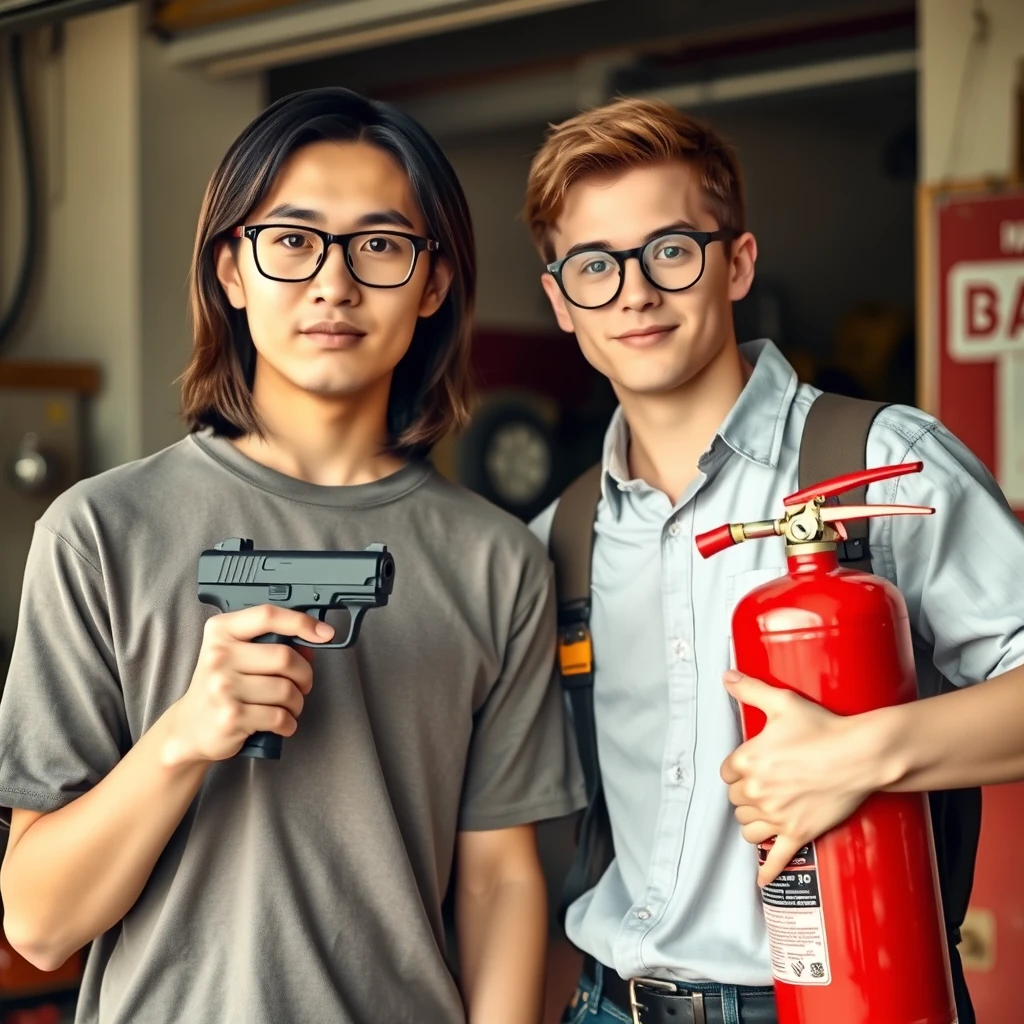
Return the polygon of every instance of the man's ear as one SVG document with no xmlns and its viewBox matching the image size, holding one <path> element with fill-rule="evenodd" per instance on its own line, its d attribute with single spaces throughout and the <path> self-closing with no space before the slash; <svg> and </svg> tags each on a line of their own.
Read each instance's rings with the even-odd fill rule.
<svg viewBox="0 0 1024 1024">
<path fill-rule="evenodd" d="M 421 298 L 418 316 L 424 318 L 432 316 L 442 305 L 449 291 L 453 278 L 453 269 L 449 261 L 443 258 L 436 258 L 431 274 Z"/>
<path fill-rule="evenodd" d="M 236 249 L 233 245 L 226 241 L 221 241 L 216 244 L 214 256 L 216 275 L 230 304 L 236 309 L 244 309 L 246 305 L 245 294 L 235 255 Z"/>
<path fill-rule="evenodd" d="M 757 251 L 756 239 L 752 233 L 746 232 L 733 241 L 730 257 L 729 280 L 729 298 L 733 303 L 742 300 L 748 293 L 753 283 Z"/>
<path fill-rule="evenodd" d="M 575 333 L 575 329 L 569 314 L 565 299 L 554 277 L 546 272 L 541 275 L 541 282 L 550 303 L 559 327 L 567 333 Z"/>
</svg>

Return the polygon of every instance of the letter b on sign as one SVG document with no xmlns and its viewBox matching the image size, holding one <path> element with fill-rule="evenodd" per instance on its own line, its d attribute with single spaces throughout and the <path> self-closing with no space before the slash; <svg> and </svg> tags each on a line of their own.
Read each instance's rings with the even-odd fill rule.
<svg viewBox="0 0 1024 1024">
<path fill-rule="evenodd" d="M 999 260 L 1001 261 L 959 263 L 950 270 L 947 279 L 947 307 L 950 318 L 948 326 L 949 350 L 952 359 L 962 362 L 990 361 L 1003 355 L 1024 351 L 1024 260 Z"/>
</svg>

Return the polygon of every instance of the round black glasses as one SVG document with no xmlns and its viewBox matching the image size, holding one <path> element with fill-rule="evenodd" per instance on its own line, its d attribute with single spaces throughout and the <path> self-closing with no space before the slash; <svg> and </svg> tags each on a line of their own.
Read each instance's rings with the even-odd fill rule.
<svg viewBox="0 0 1024 1024">
<path fill-rule="evenodd" d="M 554 277 L 566 299 L 578 308 L 595 309 L 612 303 L 622 291 L 626 260 L 636 258 L 646 279 L 658 289 L 668 292 L 678 292 L 693 287 L 700 279 L 706 266 L 706 246 L 712 242 L 736 239 L 739 233 L 731 229 L 722 229 L 711 232 L 677 230 L 663 234 L 633 249 L 615 251 L 594 249 L 572 252 L 562 259 L 547 265 L 547 270 Z"/>
</svg>

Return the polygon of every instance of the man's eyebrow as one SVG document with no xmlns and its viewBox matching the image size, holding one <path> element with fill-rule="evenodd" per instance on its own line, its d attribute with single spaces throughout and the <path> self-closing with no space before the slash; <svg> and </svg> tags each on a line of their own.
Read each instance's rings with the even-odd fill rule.
<svg viewBox="0 0 1024 1024">
<path fill-rule="evenodd" d="M 680 220 L 668 225 L 657 228 L 644 237 L 640 244 L 644 245 L 660 236 L 673 231 L 693 231 L 698 230 L 693 224 L 684 220 Z M 604 239 L 579 243 L 571 247 L 567 252 L 565 259 L 580 252 L 597 250 L 604 251 L 614 251 L 612 244 Z"/>
<path fill-rule="evenodd" d="M 357 229 L 379 225 L 390 225 L 415 230 L 414 225 L 406 216 L 394 209 L 386 209 L 362 214 L 353 225 Z M 288 203 L 283 203 L 277 205 L 267 213 L 265 219 L 284 218 L 304 221 L 324 226 L 328 218 L 321 212 L 310 208 L 298 207 Z"/>
<path fill-rule="evenodd" d="M 326 217 L 322 212 L 307 208 L 298 207 L 288 203 L 283 203 L 277 205 L 266 214 L 266 220 L 280 217 L 297 220 L 302 220 L 318 224 L 326 224 Z"/>
<path fill-rule="evenodd" d="M 415 226 L 405 215 L 394 209 L 387 209 L 364 214 L 357 219 L 354 226 L 358 228 L 367 227 L 382 224 L 386 224 L 405 228 L 411 231 L 415 230 Z"/>
</svg>

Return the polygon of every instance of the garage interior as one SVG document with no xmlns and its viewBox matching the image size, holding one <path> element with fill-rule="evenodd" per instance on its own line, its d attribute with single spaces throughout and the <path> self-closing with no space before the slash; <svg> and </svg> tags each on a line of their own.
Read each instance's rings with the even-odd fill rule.
<svg viewBox="0 0 1024 1024">
<path fill-rule="evenodd" d="M 655 95 L 711 121 L 737 148 L 746 176 L 749 223 L 760 245 L 756 286 L 735 311 L 738 339 L 772 338 L 805 380 L 823 389 L 892 402 L 922 405 L 921 189 L 934 181 L 1011 175 L 1015 155 L 1008 124 L 988 125 L 1024 55 L 1024 18 L 1012 0 L 983 4 L 992 22 L 1011 27 L 995 39 L 985 36 L 967 0 L 737 0 L 729 5 L 651 0 L 353 0 L 329 5 L 293 0 L 133 3 L 0 4 L 0 317 L 0 416 L 0 681 L 5 677 L 31 526 L 55 495 L 79 478 L 158 450 L 182 436 L 173 384 L 188 355 L 184 283 L 202 187 L 222 147 L 258 108 L 296 90 L 338 83 L 403 107 L 437 137 L 463 183 L 474 219 L 479 255 L 479 288 L 473 360 L 479 392 L 470 428 L 438 446 L 432 456 L 439 470 L 528 522 L 598 457 L 615 396 L 554 321 L 540 285 L 540 265 L 519 215 L 527 169 L 547 125 L 617 95 Z M 980 1022 L 1016 1021 L 1015 967 L 1024 955 L 1024 885 L 1009 861 L 1024 785 L 988 790 L 972 911 L 961 949 Z M 56 1024 L 71 1017 L 82 957 L 45 976 L 22 961 L 0 936 L 0 1024 Z M 100 216 L 113 224 L 102 275 L 56 243 L 63 233 L 90 229 Z M 555 874 L 567 866 L 567 822 L 544 831 L 545 855 Z M 107 180 L 97 211 L 88 208 L 77 181 Z M 564 986 L 552 994 L 547 1024 L 557 1022 Z M 23 55 L 16 64 L 5 42 L 23 33 Z"/>
</svg>

